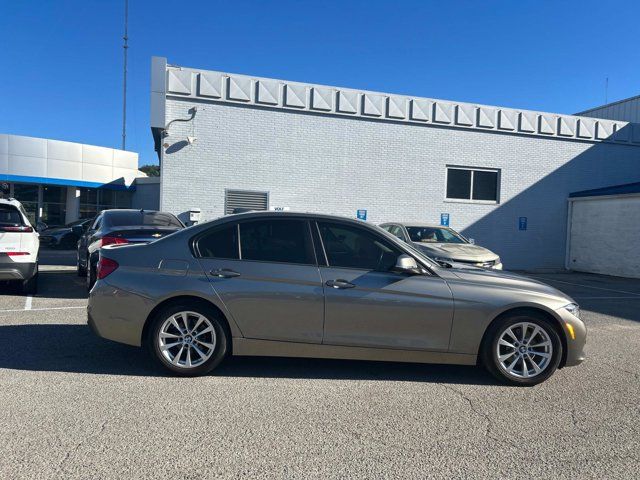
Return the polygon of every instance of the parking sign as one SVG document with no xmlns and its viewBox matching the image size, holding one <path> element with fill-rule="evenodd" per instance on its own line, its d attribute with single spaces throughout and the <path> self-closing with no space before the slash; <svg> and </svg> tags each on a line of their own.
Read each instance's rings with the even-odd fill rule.
<svg viewBox="0 0 640 480">
<path fill-rule="evenodd" d="M 357 212 L 357 218 L 360 220 L 366 221 L 367 219 L 367 210 L 365 209 L 358 209 Z"/>
<path fill-rule="evenodd" d="M 519 230 L 522 231 L 526 231 L 527 229 L 527 217 L 519 217 Z"/>
<path fill-rule="evenodd" d="M 450 216 L 449 213 L 441 213 L 440 218 L 440 225 L 449 227 Z"/>
</svg>

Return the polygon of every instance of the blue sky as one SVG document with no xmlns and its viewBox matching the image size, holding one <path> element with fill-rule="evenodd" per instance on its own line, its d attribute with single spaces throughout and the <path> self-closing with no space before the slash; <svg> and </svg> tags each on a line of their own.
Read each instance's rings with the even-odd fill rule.
<svg viewBox="0 0 640 480">
<path fill-rule="evenodd" d="M 149 76 L 151 55 L 166 56 L 170 64 L 308 82 L 564 113 L 573 113 L 605 102 L 605 78 L 609 76 L 609 101 L 640 95 L 640 1 L 401 1 L 214 1 L 191 0 L 182 2 L 130 0 L 130 38 L 127 149 L 140 152 L 140 164 L 157 163 L 149 127 Z M 123 0 L 6 1 L 0 19 L 0 132 L 73 141 L 119 148 L 121 139 Z"/>
</svg>

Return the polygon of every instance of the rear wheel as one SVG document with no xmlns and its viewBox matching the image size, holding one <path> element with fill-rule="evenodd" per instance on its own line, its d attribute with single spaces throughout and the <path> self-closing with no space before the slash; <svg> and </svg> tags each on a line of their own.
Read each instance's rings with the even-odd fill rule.
<svg viewBox="0 0 640 480">
<path fill-rule="evenodd" d="M 77 275 L 80 277 L 85 277 L 87 273 L 86 267 L 83 267 L 80 262 L 79 253 L 77 256 Z"/>
<path fill-rule="evenodd" d="M 562 343 L 556 329 L 552 323 L 542 315 L 533 312 L 507 316 L 497 321 L 491 326 L 483 343 L 481 354 L 483 363 L 488 370 L 501 381 L 515 385 L 530 386 L 538 384 L 549 378 L 556 370 L 562 357 Z"/>
<path fill-rule="evenodd" d="M 194 376 L 203 375 L 214 369 L 225 358 L 228 348 L 228 336 L 217 311 L 205 305 L 191 304 L 185 303 L 173 305 L 161 310 L 152 320 L 146 340 L 147 347 L 154 358 L 164 367 L 181 376 Z"/>
<path fill-rule="evenodd" d="M 96 269 L 89 264 L 87 269 L 86 271 L 87 291 L 90 291 L 96 281 Z"/>
<path fill-rule="evenodd" d="M 33 275 L 30 279 L 23 281 L 21 286 L 21 290 L 24 295 L 34 295 L 37 293 L 38 277 L 38 265 L 36 262 L 35 270 Z"/>
</svg>

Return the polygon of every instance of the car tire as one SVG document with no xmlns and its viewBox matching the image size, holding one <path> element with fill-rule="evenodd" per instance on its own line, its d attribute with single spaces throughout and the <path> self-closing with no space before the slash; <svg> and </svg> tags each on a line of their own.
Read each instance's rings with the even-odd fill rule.
<svg viewBox="0 0 640 480">
<path fill-rule="evenodd" d="M 87 270 L 86 271 L 87 292 L 88 291 L 92 290 L 91 289 L 94 285 L 96 281 L 96 269 L 90 265 L 89 265 Z"/>
<path fill-rule="evenodd" d="M 559 334 L 554 324 L 543 315 L 535 312 L 527 312 L 504 316 L 494 321 L 488 329 L 481 347 L 481 361 L 488 371 L 501 381 L 508 384 L 520 386 L 533 386 L 545 381 L 552 375 L 558 367 L 563 354 L 563 345 Z"/>
<path fill-rule="evenodd" d="M 177 375 L 187 377 L 205 375 L 217 367 L 227 354 L 229 338 L 225 324 L 219 313 L 213 308 L 202 303 L 181 302 L 162 309 L 151 319 L 145 341 L 145 345 L 152 357 L 162 366 Z"/>
<path fill-rule="evenodd" d="M 77 259 L 77 275 L 80 277 L 86 277 L 87 273 L 87 271 L 86 267 L 81 266 L 79 256 L 78 254 Z"/>
<path fill-rule="evenodd" d="M 37 293 L 38 281 L 38 263 L 36 265 L 34 273 L 32 277 L 22 282 L 21 289 L 22 294 L 27 295 L 34 295 Z"/>
</svg>

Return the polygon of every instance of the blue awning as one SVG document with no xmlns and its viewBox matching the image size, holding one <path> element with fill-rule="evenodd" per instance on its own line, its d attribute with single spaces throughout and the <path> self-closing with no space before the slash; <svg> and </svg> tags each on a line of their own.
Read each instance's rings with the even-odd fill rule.
<svg viewBox="0 0 640 480">
<path fill-rule="evenodd" d="M 582 197 L 603 196 L 630 194 L 640 193 L 640 182 L 635 182 L 626 184 L 612 186 L 589 190 L 574 192 L 569 195 L 570 198 Z"/>
</svg>

